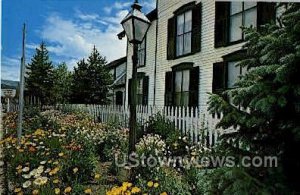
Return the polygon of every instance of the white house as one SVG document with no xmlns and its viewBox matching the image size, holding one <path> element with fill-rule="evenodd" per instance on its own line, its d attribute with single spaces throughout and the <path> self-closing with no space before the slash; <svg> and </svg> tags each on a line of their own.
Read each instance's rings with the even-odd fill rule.
<svg viewBox="0 0 300 195">
<path fill-rule="evenodd" d="M 112 85 L 113 90 L 112 88 L 110 99 L 112 104 L 115 105 L 124 105 L 125 103 L 125 95 L 126 75 L 126 66 L 127 58 L 125 57 L 122 58 L 118 59 L 111 62 L 106 66 L 109 70 L 112 76 L 114 81 Z"/>
<path fill-rule="evenodd" d="M 270 21 L 276 21 L 276 10 L 275 3 L 258 2 L 243 2 L 239 1 L 229 2 L 217 2 L 209 0 L 196 1 L 188 0 L 158 0 L 156 8 L 146 16 L 151 20 L 151 25 L 144 41 L 139 47 L 139 65 L 138 72 L 139 78 L 138 93 L 138 104 L 164 106 L 182 106 L 197 107 L 203 112 L 207 110 L 208 93 L 213 92 L 217 93 L 227 88 L 231 88 L 239 75 L 244 73 L 246 70 L 235 67 L 236 62 L 243 58 L 245 51 L 242 50 L 244 35 L 240 27 L 243 26 L 249 26 L 258 27 L 263 24 Z M 132 44 L 127 44 L 126 104 L 130 103 L 129 91 L 128 90 L 132 73 L 132 57 L 133 49 Z M 125 36 L 124 31 L 118 35 L 120 38 Z"/>
</svg>

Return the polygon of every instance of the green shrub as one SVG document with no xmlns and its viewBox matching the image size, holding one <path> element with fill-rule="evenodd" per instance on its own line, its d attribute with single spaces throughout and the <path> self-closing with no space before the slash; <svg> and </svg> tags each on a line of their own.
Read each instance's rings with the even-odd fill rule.
<svg viewBox="0 0 300 195">
<path fill-rule="evenodd" d="M 159 113 L 150 118 L 148 122 L 147 121 L 147 126 L 145 130 L 145 134 L 157 134 L 161 136 L 165 141 L 166 139 L 166 144 L 171 143 L 179 137 L 180 133 L 175 127 L 174 123 L 172 122 L 161 114 Z"/>
</svg>

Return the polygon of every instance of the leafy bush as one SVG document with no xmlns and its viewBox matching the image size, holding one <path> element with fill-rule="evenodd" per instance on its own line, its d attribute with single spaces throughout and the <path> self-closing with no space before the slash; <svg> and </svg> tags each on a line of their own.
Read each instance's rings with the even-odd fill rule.
<svg viewBox="0 0 300 195">
<path fill-rule="evenodd" d="M 159 113 L 154 116 L 149 118 L 149 120 L 146 127 L 145 134 L 157 134 L 161 136 L 165 141 L 166 139 L 166 143 L 170 143 L 172 142 L 179 137 L 180 133 L 175 127 L 174 123 L 169 120 L 162 115 L 162 114 Z"/>
</svg>

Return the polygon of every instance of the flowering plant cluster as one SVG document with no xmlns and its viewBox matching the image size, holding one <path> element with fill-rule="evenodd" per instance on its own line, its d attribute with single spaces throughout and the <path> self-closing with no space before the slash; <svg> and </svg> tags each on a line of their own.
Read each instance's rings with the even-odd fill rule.
<svg viewBox="0 0 300 195">
<path fill-rule="evenodd" d="M 139 195 L 144 194 L 151 194 L 164 195 L 168 195 L 168 193 L 164 191 L 161 190 L 160 187 L 159 183 L 154 181 L 149 181 L 145 184 L 147 185 L 139 186 L 141 187 L 136 186 L 129 182 L 123 182 L 121 186 L 116 186 L 106 192 L 106 195 L 126 195 L 135 194 Z"/>
<path fill-rule="evenodd" d="M 70 127 L 79 120 L 77 116 L 62 114 L 58 112 L 49 111 L 41 113 L 43 120 L 48 119 L 51 123 L 55 122 L 55 129 L 51 129 L 51 126 L 43 127 L 33 130 L 26 130 L 23 137 L 19 142 L 14 132 L 9 130 L 4 139 L 0 141 L 0 145 L 4 150 L 4 161 L 6 162 L 9 185 L 9 193 L 21 194 L 71 194 L 75 193 L 82 194 L 91 194 L 92 190 L 86 184 L 90 181 L 97 182 L 101 178 L 99 174 L 95 172 L 95 166 L 92 161 L 96 156 L 91 149 L 89 145 L 82 142 L 77 142 L 73 134 Z M 9 124 L 13 123 L 13 115 L 9 115 L 4 119 L 5 129 L 15 128 Z M 25 123 L 30 124 L 31 118 L 26 118 Z M 34 116 L 35 119 L 40 116 Z"/>
<path fill-rule="evenodd" d="M 136 149 L 138 154 L 151 155 L 159 156 L 163 156 L 165 152 L 166 148 L 166 144 L 162 139 L 160 135 L 155 135 L 157 134 L 151 135 L 153 134 L 147 134 L 149 135 L 144 135 L 136 145 Z"/>
</svg>

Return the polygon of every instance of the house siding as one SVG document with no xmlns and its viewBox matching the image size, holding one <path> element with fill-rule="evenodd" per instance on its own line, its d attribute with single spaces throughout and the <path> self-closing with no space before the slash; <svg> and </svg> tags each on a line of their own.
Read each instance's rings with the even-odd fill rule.
<svg viewBox="0 0 300 195">
<path fill-rule="evenodd" d="M 181 0 L 166 1 L 160 0 L 158 3 L 158 24 L 159 28 L 158 33 L 158 43 L 157 68 L 156 91 L 157 95 L 155 103 L 157 105 L 164 105 L 165 85 L 165 72 L 172 70 L 171 67 L 184 62 L 193 62 L 195 66 L 199 66 L 200 70 L 199 79 L 199 100 L 198 105 L 201 110 L 206 110 L 207 108 L 208 92 L 212 92 L 213 64 L 214 63 L 222 60 L 222 56 L 233 52 L 241 49 L 243 43 L 238 44 L 227 47 L 215 48 L 214 45 L 214 39 L 215 7 L 215 2 L 207 0 L 201 1 L 196 1 L 197 3 L 202 2 L 202 24 L 201 29 L 202 33 L 201 42 L 201 51 L 193 55 L 188 56 L 180 58 L 173 60 L 167 60 L 166 56 L 167 50 L 167 26 L 169 18 L 173 17 L 173 12 L 190 1 L 179 1 Z"/>
<path fill-rule="evenodd" d="M 213 64 L 217 62 L 223 61 L 222 56 L 232 53 L 241 49 L 244 43 L 235 44 L 230 46 L 215 48 L 215 1 L 207 0 L 196 0 L 196 3 L 202 3 L 201 50 L 201 51 L 195 54 L 173 60 L 167 60 L 168 23 L 168 20 L 174 16 L 173 12 L 185 4 L 194 1 L 186 0 L 185 1 L 179 0 L 158 0 L 157 3 L 158 19 L 152 22 L 151 26 L 147 34 L 146 53 L 146 66 L 138 69 L 138 72 L 145 72 L 150 79 L 149 82 L 149 92 L 148 105 L 152 105 L 163 106 L 165 102 L 165 72 L 172 71 L 172 67 L 181 63 L 188 62 L 194 63 L 194 67 L 199 66 L 200 71 L 199 76 L 199 98 L 198 106 L 203 113 L 207 110 L 207 103 L 209 95 L 212 91 L 213 71 Z M 130 79 L 132 72 L 132 46 L 128 45 L 128 55 L 127 79 Z M 155 73 L 155 57 L 156 59 L 156 76 Z M 126 93 L 126 99 L 128 99 L 128 93 Z M 156 34 L 156 24 L 158 31 Z M 155 51 L 157 47 L 157 56 Z M 127 85 L 125 89 L 129 89 Z"/>
</svg>

